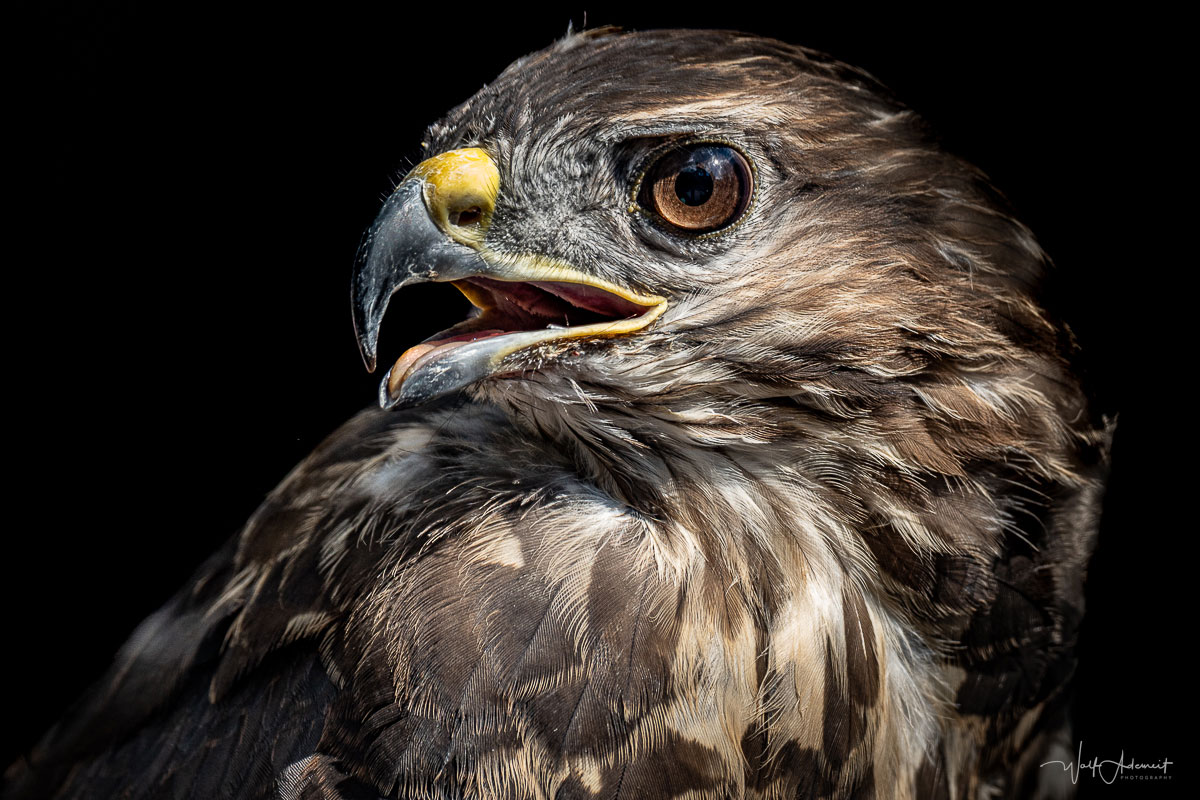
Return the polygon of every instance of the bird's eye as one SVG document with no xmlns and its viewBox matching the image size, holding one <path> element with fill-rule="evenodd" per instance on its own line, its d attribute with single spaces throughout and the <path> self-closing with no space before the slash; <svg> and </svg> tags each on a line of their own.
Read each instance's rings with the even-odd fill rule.
<svg viewBox="0 0 1200 800">
<path fill-rule="evenodd" d="M 748 206 L 752 193 L 752 172 L 746 158 L 727 145 L 704 143 L 669 152 L 651 166 L 642 179 L 638 200 L 641 206 L 655 213 L 671 226 L 690 233 L 706 233 L 726 227 L 739 219 Z"/>
</svg>

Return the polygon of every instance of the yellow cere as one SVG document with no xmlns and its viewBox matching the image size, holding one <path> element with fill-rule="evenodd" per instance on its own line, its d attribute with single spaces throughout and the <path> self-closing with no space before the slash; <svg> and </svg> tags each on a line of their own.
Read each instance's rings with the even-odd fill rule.
<svg viewBox="0 0 1200 800">
<path fill-rule="evenodd" d="M 473 247 L 481 246 L 493 211 L 500 182 L 498 169 L 488 154 L 480 148 L 465 148 L 446 152 L 423 161 L 412 170 L 407 179 L 423 179 L 425 202 L 433 220 L 451 239 Z"/>
</svg>

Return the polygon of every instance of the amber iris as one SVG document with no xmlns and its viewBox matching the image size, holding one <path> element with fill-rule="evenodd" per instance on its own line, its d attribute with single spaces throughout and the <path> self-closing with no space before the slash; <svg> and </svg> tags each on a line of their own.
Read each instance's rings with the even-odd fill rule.
<svg viewBox="0 0 1200 800">
<path fill-rule="evenodd" d="M 670 226 L 689 233 L 704 233 L 718 230 L 736 222 L 748 207 L 752 192 L 752 172 L 745 158 L 734 148 L 722 144 L 700 143 L 667 152 L 648 169 L 643 179 L 638 200 L 643 207 L 655 213 Z"/>
</svg>

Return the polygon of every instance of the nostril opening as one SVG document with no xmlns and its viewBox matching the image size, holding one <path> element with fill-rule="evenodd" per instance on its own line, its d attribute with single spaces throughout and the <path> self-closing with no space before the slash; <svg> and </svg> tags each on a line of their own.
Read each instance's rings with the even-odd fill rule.
<svg viewBox="0 0 1200 800">
<path fill-rule="evenodd" d="M 473 206 L 460 211 L 452 212 L 449 216 L 449 223 L 455 226 L 467 226 L 477 224 L 482 220 L 483 214 L 481 209 L 477 206 Z"/>
</svg>

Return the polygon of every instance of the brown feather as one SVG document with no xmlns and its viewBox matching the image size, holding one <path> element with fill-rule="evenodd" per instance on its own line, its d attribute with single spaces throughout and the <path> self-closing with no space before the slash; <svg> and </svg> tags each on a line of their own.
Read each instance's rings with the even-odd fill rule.
<svg viewBox="0 0 1200 800">
<path fill-rule="evenodd" d="M 941 150 L 919 119 L 864 73 L 802 48 L 730 32 L 597 30 L 572 36 L 519 62 L 429 130 L 429 153 L 482 146 L 498 161 L 502 187 L 487 236 L 495 253 L 540 255 L 583 266 L 605 280 L 672 299 L 661 321 L 635 336 L 557 342 L 519 352 L 464 394 L 404 412 L 365 411 L 332 436 L 275 490 L 233 543 L 131 641 L 108 678 L 13 776 L 11 796 L 448 797 L 1020 797 L 1041 751 L 1061 735 L 1087 561 L 1093 545 L 1111 425 L 1088 414 L 1068 330 L 1040 306 L 1047 257 L 980 172 Z M 713 237 L 681 239 L 630 205 L 639 168 L 659 146 L 698 138 L 737 145 L 755 165 L 756 196 L 743 222 Z"/>
</svg>

